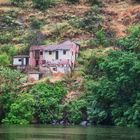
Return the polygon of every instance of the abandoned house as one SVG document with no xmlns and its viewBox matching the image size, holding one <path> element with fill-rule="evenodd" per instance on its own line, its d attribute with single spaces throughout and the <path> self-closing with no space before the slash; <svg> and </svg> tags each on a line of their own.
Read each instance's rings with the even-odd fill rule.
<svg viewBox="0 0 140 140">
<path fill-rule="evenodd" d="M 45 46 L 47 45 L 41 46 L 33 46 L 30 48 L 29 61 L 29 66 L 33 68 L 38 68 L 40 72 L 47 73 L 47 72 L 49 73 L 50 72 L 54 74 L 55 73 L 66 73 L 71 72 L 71 71 L 74 67 L 76 59 L 78 56 L 79 49 L 79 45 L 73 42 L 69 41 L 66 41 L 57 45 L 51 45 Z"/>
<path fill-rule="evenodd" d="M 14 56 L 13 59 L 13 66 L 17 68 L 18 69 L 23 70 L 28 74 L 28 78 L 31 82 L 34 78 L 34 80 L 38 80 L 43 76 L 49 76 L 53 75 L 70 73 L 74 68 L 76 60 L 77 56 L 78 58 L 79 48 L 80 46 L 77 44 L 68 40 L 69 41 L 66 41 L 56 45 L 51 45 L 35 46 L 31 46 L 29 52 L 29 56 L 27 55 L 22 55 Z"/>
</svg>

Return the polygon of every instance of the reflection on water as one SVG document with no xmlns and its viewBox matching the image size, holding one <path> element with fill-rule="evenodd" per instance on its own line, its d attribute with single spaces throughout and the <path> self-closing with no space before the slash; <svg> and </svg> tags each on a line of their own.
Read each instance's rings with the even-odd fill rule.
<svg viewBox="0 0 140 140">
<path fill-rule="evenodd" d="M 5 127 L 7 126 L 1 126 L 0 129 L 0 140 L 140 140 L 140 129 L 132 128 L 128 128 L 110 127 L 64 127 L 48 126 L 44 126 L 36 125 L 34 126 L 11 126 Z"/>
</svg>

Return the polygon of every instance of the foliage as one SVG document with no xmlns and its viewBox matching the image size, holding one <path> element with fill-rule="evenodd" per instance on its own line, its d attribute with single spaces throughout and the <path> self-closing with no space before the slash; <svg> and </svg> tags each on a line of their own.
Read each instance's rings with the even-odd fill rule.
<svg viewBox="0 0 140 140">
<path fill-rule="evenodd" d="M 9 66 L 10 65 L 12 56 L 16 54 L 17 52 L 16 48 L 13 46 L 9 44 L 5 44 L 7 45 L 1 45 L 0 48 L 0 65 L 3 66 Z"/>
<path fill-rule="evenodd" d="M 80 124 L 80 122 L 86 120 L 87 118 L 86 111 L 86 107 L 87 103 L 85 99 L 77 99 L 79 100 L 72 101 L 68 103 L 65 103 L 63 106 L 63 118 L 65 122 L 68 122 L 72 124 Z"/>
<path fill-rule="evenodd" d="M 0 19 L 1 25 L 2 27 L 11 28 L 13 29 L 13 26 L 14 28 L 17 27 L 18 24 L 16 22 L 17 14 L 18 13 L 12 10 L 11 10 L 9 11 L 8 11 L 2 14 Z"/>
<path fill-rule="evenodd" d="M 15 92 L 16 94 L 17 86 L 19 86 L 21 84 L 20 80 L 22 76 L 18 71 L 12 70 L 8 68 L 0 66 L 0 122 L 1 120 L 9 110 L 11 103 L 15 102 L 14 101 L 14 99 L 16 95 Z"/>
<path fill-rule="evenodd" d="M 140 26 L 135 26 L 131 27 L 128 31 L 129 35 L 126 37 L 119 39 L 118 38 L 117 45 L 117 46 L 126 51 L 132 51 L 130 52 L 140 53 L 140 38 L 139 40 L 140 36 Z"/>
<path fill-rule="evenodd" d="M 98 124 L 108 124 L 109 122 L 118 125 L 139 125 L 139 123 L 135 123 L 140 121 L 138 116 L 134 119 L 132 116 L 136 113 L 135 112 L 139 113 L 139 108 L 132 107 L 134 106 L 138 106 L 138 102 L 140 86 L 139 84 L 140 82 L 140 62 L 137 56 L 133 53 L 128 53 L 120 51 L 114 51 L 107 54 L 109 55 L 104 58 L 104 61 L 100 62 L 98 68 L 100 70 L 104 72 L 104 75 L 96 82 L 90 82 L 90 87 L 88 84 L 88 90 L 90 94 L 89 97 L 89 101 L 90 103 L 88 109 L 89 120 L 94 123 Z M 130 110 L 132 110 L 131 108 L 136 109 L 132 111 Z M 126 112 L 130 112 L 127 114 L 126 116 Z M 93 70 L 95 67 L 94 65 Z M 129 117 L 129 122 L 128 120 Z"/>
<path fill-rule="evenodd" d="M 12 38 L 11 34 L 6 34 L 2 33 L 4 34 L 0 34 L 0 44 L 4 44 L 7 43 L 12 40 Z"/>
<path fill-rule="evenodd" d="M 22 76 L 20 72 L 15 70 L 11 70 L 10 68 L 0 66 L 0 93 L 6 92 L 10 92 L 15 90 L 17 88 L 15 87 L 21 84 L 20 81 L 20 80 Z"/>
<path fill-rule="evenodd" d="M 96 54 L 93 53 L 93 54 L 85 65 L 85 73 L 91 76 L 93 77 L 91 78 L 97 79 L 104 75 L 103 71 L 99 68 L 101 66 L 99 66 L 101 62 L 105 61 L 104 60 L 104 59 L 103 55 L 102 57 L 98 56 L 100 57 L 96 56 L 98 54 L 94 53 Z"/>
<path fill-rule="evenodd" d="M 86 72 L 89 76 L 87 77 L 91 79 L 90 81 L 88 78 L 87 82 L 88 100 L 89 103 L 87 111 L 88 115 L 88 119 L 95 124 L 111 124 L 129 126 L 140 126 L 140 119 L 139 115 L 140 113 L 139 102 L 140 92 L 139 94 L 140 88 L 140 67 L 139 46 L 139 26 L 134 27 L 129 30 L 129 35 L 123 38 L 117 40 L 117 46 L 123 50 L 112 51 L 108 52 L 108 54 L 103 56 L 99 56 L 91 55 L 89 62 L 86 67 L 87 67 Z"/>
<path fill-rule="evenodd" d="M 104 30 L 102 29 L 98 30 L 95 34 L 95 39 L 89 41 L 91 42 L 87 43 L 92 46 L 99 47 L 99 46 L 108 47 L 109 45 L 109 40 L 106 35 Z"/>
<path fill-rule="evenodd" d="M 0 55 L 0 65 L 2 66 L 6 66 L 10 64 L 9 58 L 7 54 L 5 53 L 1 54 Z"/>
<path fill-rule="evenodd" d="M 3 44 L 5 45 L 1 45 L 0 48 L 0 53 L 4 53 L 8 55 L 10 57 L 14 56 L 17 52 L 17 50 L 13 45 L 9 44 Z"/>
<path fill-rule="evenodd" d="M 68 2 L 73 4 L 78 3 L 79 3 L 79 0 L 65 0 Z"/>
<path fill-rule="evenodd" d="M 32 18 L 31 21 L 31 27 L 34 29 L 39 29 L 43 26 L 43 22 L 42 21 L 35 18 Z"/>
<path fill-rule="evenodd" d="M 60 106 L 61 101 L 66 92 L 65 91 L 60 83 L 52 84 L 51 84 L 40 83 L 32 87 L 31 91 L 30 89 L 30 94 L 32 94 L 34 98 L 35 102 L 35 116 L 37 120 L 38 123 L 50 123 L 54 121 L 54 120 L 58 120 L 61 119 Z"/>
<path fill-rule="evenodd" d="M 41 10 L 45 10 L 54 5 L 55 4 L 55 0 L 32 0 L 34 7 L 40 9 Z"/>
<path fill-rule="evenodd" d="M 26 124 L 31 123 L 31 122 L 33 118 L 34 110 L 34 106 L 35 102 L 33 96 L 33 95 L 25 93 L 20 93 L 22 94 L 19 94 L 17 98 L 14 102 L 14 103 L 11 104 L 9 113 L 7 114 L 5 119 L 2 120 L 3 123 L 8 124 Z"/>
<path fill-rule="evenodd" d="M 101 30 L 97 31 L 96 34 L 96 41 L 95 41 L 97 45 L 99 45 L 107 47 L 109 44 L 108 40 L 107 39 L 104 31 L 103 30 L 102 28 Z"/>
<path fill-rule="evenodd" d="M 87 0 L 87 2 L 91 4 L 93 7 L 93 5 L 97 5 L 101 6 L 102 4 L 101 0 Z"/>
<path fill-rule="evenodd" d="M 42 41 L 43 42 L 45 38 L 44 34 L 40 31 L 37 30 L 37 31 L 30 32 L 25 38 L 25 43 L 29 45 L 27 46 L 29 47 L 33 45 L 42 45 Z M 24 51 L 24 52 L 28 52 L 29 48 L 26 48 Z"/>
<path fill-rule="evenodd" d="M 102 21 L 103 21 L 100 11 L 100 8 L 97 6 L 93 6 L 89 11 L 85 13 L 84 17 L 80 19 L 72 21 L 71 22 L 72 25 L 78 28 L 80 28 L 89 32 L 93 34 L 97 32 L 97 31 L 101 29 L 102 25 Z"/>
<path fill-rule="evenodd" d="M 17 6 L 21 5 L 20 6 L 24 4 L 25 0 L 10 0 L 14 5 L 19 5 Z"/>
</svg>

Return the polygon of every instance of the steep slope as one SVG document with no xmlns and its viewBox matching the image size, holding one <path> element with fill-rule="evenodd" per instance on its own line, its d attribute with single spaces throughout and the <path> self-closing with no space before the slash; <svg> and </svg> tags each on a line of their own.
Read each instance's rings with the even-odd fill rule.
<svg viewBox="0 0 140 140">
<path fill-rule="evenodd" d="M 119 1 L 119 2 L 117 1 L 106 3 L 106 8 L 104 8 L 105 22 L 105 26 L 111 26 L 111 28 L 112 28 L 116 31 L 117 37 L 121 37 L 126 35 L 126 29 L 131 25 L 135 24 L 140 23 L 140 3 L 137 3 L 130 0 L 125 0 L 123 1 Z"/>
<path fill-rule="evenodd" d="M 9 44 L 14 48 L 15 48 L 19 51 L 15 52 L 19 54 L 27 53 L 29 46 L 34 43 L 45 44 L 52 44 L 56 42 L 60 42 L 63 40 L 68 38 L 72 40 L 77 41 L 81 43 L 82 51 L 81 55 L 83 55 L 84 60 L 86 56 L 90 56 L 93 48 L 96 48 L 91 46 L 90 50 L 88 47 L 83 47 L 83 45 L 87 46 L 87 40 L 93 39 L 94 35 L 89 32 L 73 26 L 69 23 L 72 21 L 73 22 L 78 19 L 84 17 L 86 12 L 88 12 L 91 8 L 91 6 L 82 2 L 79 4 L 70 5 L 65 2 L 61 2 L 54 7 L 50 8 L 46 11 L 40 11 L 33 8 L 29 2 L 24 8 L 16 7 L 6 4 L 2 4 L 0 7 L 0 12 L 2 16 L 2 19 L 6 19 L 7 25 L 1 29 L 0 35 L 2 36 L 7 34 L 8 38 L 10 33 L 10 38 L 3 43 L 0 42 L 0 47 Z M 129 26 L 140 23 L 140 3 L 135 3 L 129 0 L 123 0 L 125 1 L 119 0 L 104 0 L 104 5 L 102 8 L 102 15 L 104 19 L 104 27 L 113 29 L 116 33 L 116 37 L 122 37 L 126 35 L 126 30 Z M 35 29 L 32 27 L 33 19 L 40 22 L 41 20 L 42 25 L 40 29 Z M 78 92 L 76 89 L 70 89 L 68 94 L 66 98 L 69 100 L 69 97 Z M 21 25 L 16 28 L 11 27 L 11 23 L 16 23 Z M 81 79 L 79 87 L 75 87 L 79 90 L 81 87 L 82 81 Z M 6 2 L 1 0 L 1 3 Z M 10 29 L 6 27 L 10 27 Z"/>
</svg>

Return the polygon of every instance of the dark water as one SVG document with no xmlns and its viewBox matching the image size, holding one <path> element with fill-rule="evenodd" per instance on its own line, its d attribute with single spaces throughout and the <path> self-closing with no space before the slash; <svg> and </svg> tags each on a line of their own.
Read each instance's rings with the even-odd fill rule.
<svg viewBox="0 0 140 140">
<path fill-rule="evenodd" d="M 0 126 L 0 140 L 140 140 L 140 129 L 132 128 L 128 128 L 110 127 L 62 127 L 44 126 L 4 126 Z"/>
</svg>

